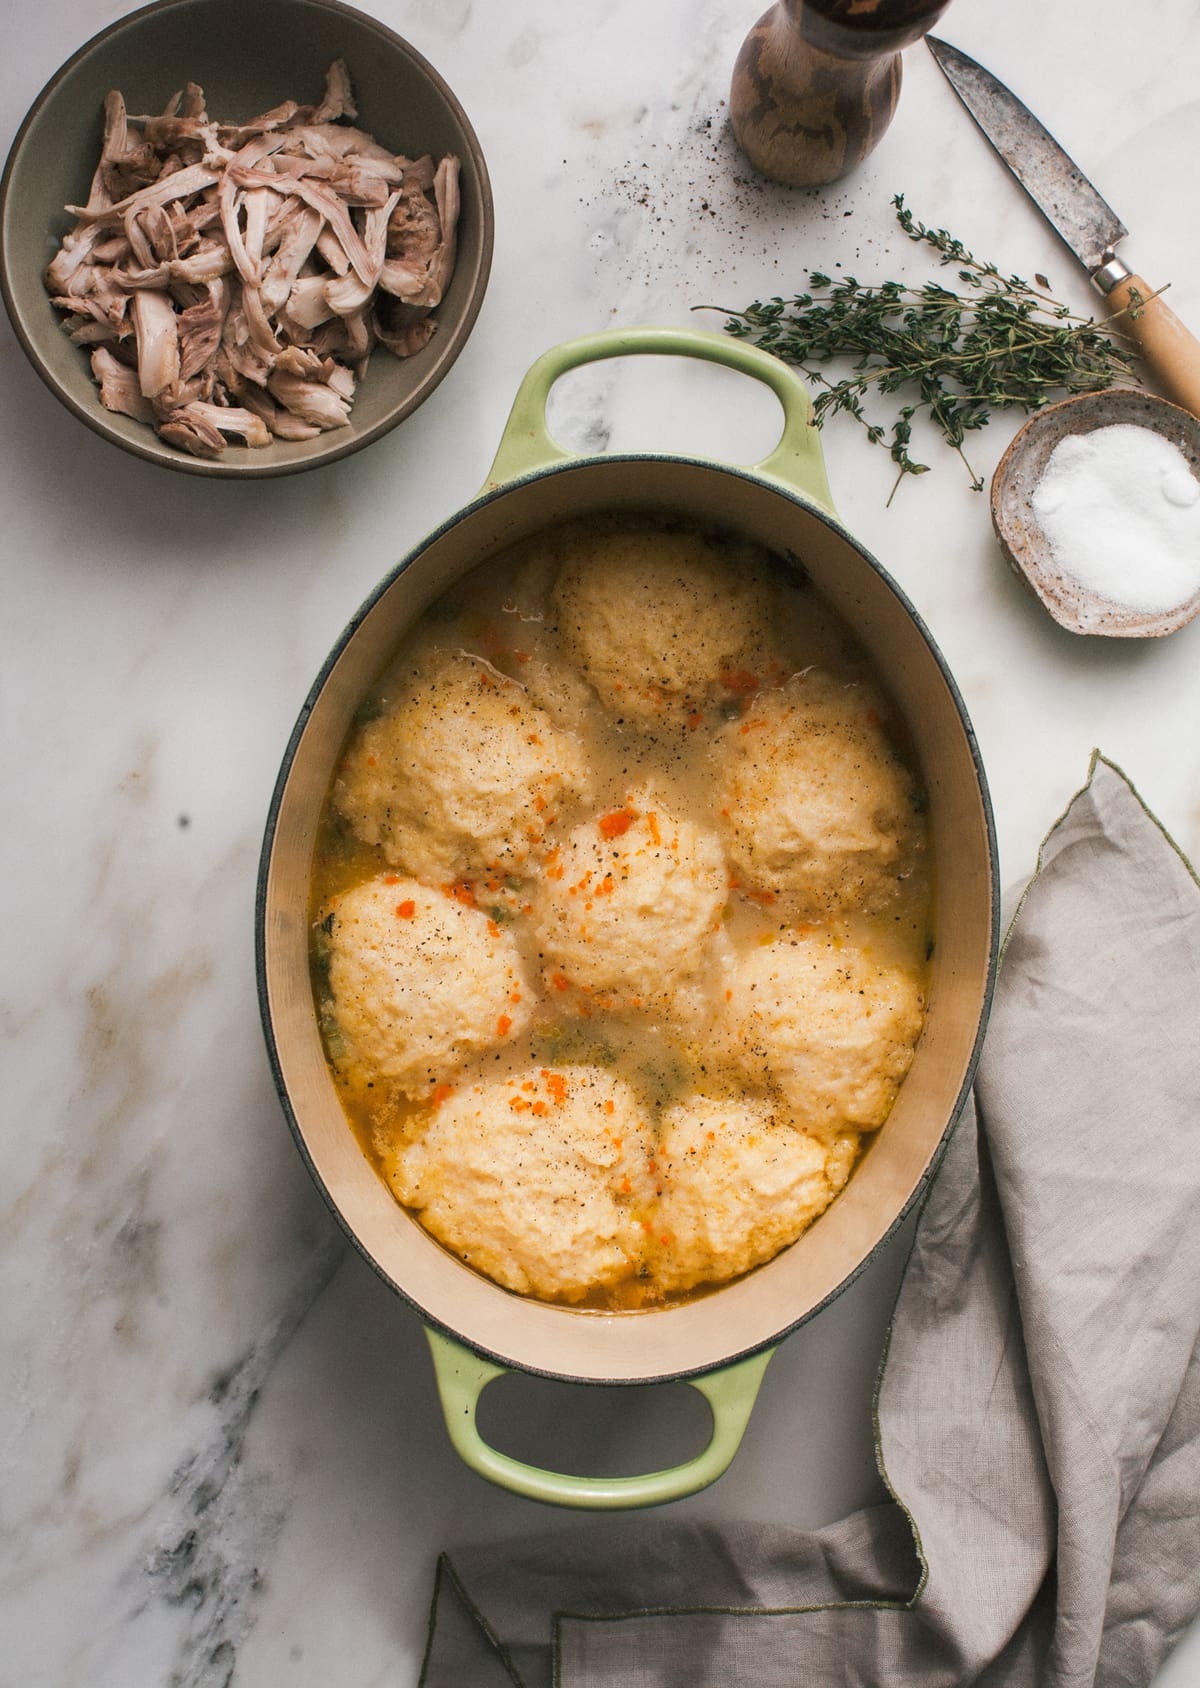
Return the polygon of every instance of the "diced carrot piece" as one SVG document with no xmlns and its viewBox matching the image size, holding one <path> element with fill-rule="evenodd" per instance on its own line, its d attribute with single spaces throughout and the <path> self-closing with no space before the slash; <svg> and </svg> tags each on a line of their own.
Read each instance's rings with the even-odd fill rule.
<svg viewBox="0 0 1200 1688">
<path fill-rule="evenodd" d="M 597 823 L 602 836 L 609 839 L 625 835 L 636 818 L 635 812 L 625 808 L 600 817 Z"/>
</svg>

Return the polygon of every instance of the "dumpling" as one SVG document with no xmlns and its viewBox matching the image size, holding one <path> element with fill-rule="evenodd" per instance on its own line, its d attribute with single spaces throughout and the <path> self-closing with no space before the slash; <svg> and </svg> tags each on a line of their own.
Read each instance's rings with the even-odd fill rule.
<svg viewBox="0 0 1200 1688">
<path fill-rule="evenodd" d="M 723 1099 L 696 1094 L 667 1112 L 656 1161 L 663 1187 L 653 1226 L 654 1272 L 663 1289 L 681 1291 L 706 1282 L 724 1282 L 770 1259 L 801 1235 L 846 1183 L 857 1152 L 858 1136 L 844 1133 L 827 1142 L 800 1130 L 777 1105 L 759 1098 Z"/>
<path fill-rule="evenodd" d="M 764 893 L 795 893 L 817 918 L 851 909 L 879 909 L 895 894 L 900 878 L 912 869 L 918 834 L 912 780 L 890 749 L 881 727 L 879 699 L 866 687 L 839 682 L 815 670 L 758 695 L 745 715 L 721 731 L 715 750 L 720 825 L 734 873 L 742 884 Z"/>
<path fill-rule="evenodd" d="M 519 1037 L 529 1025 L 533 995 L 526 980 L 521 955 L 511 935 L 480 911 L 441 891 L 395 875 L 381 875 L 331 899 L 324 917 L 330 1013 L 350 1064 L 389 1081 L 408 1095 L 419 1096 L 439 1084 L 477 1053 Z"/>
<path fill-rule="evenodd" d="M 621 808 L 581 821 L 552 852 L 532 896 L 534 928 L 549 991 L 579 989 L 618 1009 L 665 1009 L 674 994 L 688 1002 L 703 986 L 712 936 L 727 895 L 727 877 L 719 845 L 712 833 L 674 815 L 648 791 L 639 791 Z"/>
<path fill-rule="evenodd" d="M 924 1019 L 924 1001 L 918 981 L 910 971 L 875 963 L 855 946 L 826 931 L 788 934 L 778 941 L 749 950 L 730 975 L 724 1021 L 730 1055 L 753 1081 L 775 1087 L 805 1130 L 826 1136 L 875 1129 L 884 1122 L 911 1062 Z"/>
<path fill-rule="evenodd" d="M 724 678 L 737 691 L 745 669 L 763 665 L 772 647 L 773 596 L 760 554 L 749 545 L 719 544 L 697 533 L 678 531 L 647 532 L 620 528 L 579 537 L 564 563 L 551 596 L 560 642 L 609 712 L 642 729 L 686 718 Z"/>
<path fill-rule="evenodd" d="M 388 1145 L 383 1156 L 384 1173 L 400 1201 L 417 1210 L 426 1229 L 469 1264 L 503 1286 L 522 1293 L 571 1302 L 629 1275 L 637 1267 L 645 1234 L 642 1218 L 652 1194 L 649 1129 L 633 1092 L 625 1082 L 598 1066 L 521 1069 L 509 1076 L 464 1083 L 432 1110 L 411 1137 Z"/>
<path fill-rule="evenodd" d="M 412 670 L 384 715 L 364 725 L 352 742 L 334 786 L 334 806 L 362 842 L 380 846 L 389 863 L 429 883 L 454 882 L 486 871 L 525 872 L 561 804 L 586 790 L 588 782 L 579 747 L 517 684 L 481 659 L 462 653 L 443 653 Z"/>
</svg>

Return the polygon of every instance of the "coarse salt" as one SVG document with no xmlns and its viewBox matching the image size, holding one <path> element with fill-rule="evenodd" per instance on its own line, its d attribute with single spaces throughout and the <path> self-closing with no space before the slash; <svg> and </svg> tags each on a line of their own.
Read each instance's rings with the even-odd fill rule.
<svg viewBox="0 0 1200 1688">
<path fill-rule="evenodd" d="M 1179 448 L 1160 433 L 1138 425 L 1119 424 L 1065 437 L 1055 446 L 1031 499 L 1032 507 L 1062 573 L 1091 593 L 1134 612 L 1163 613 L 1179 608 L 1200 589 L 1200 484 Z"/>
</svg>

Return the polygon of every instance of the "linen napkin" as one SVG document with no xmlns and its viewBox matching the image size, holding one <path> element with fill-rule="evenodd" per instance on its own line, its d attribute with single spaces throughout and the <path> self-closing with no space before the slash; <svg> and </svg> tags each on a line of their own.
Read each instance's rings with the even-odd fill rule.
<svg viewBox="0 0 1200 1688">
<path fill-rule="evenodd" d="M 1149 1680 L 1200 1603 L 1200 897 L 1196 876 L 1118 769 L 1095 755 L 1086 785 L 1049 836 L 1009 932 L 976 1086 L 927 1195 L 899 1295 L 876 1391 L 877 1458 L 892 1501 L 810 1534 L 753 1524 L 672 1523 L 671 1510 L 552 1527 L 502 1548 L 463 1548 L 439 1560 L 421 1688 L 796 1688 L 797 1683 L 932 1688 L 1135 1688 Z"/>
</svg>

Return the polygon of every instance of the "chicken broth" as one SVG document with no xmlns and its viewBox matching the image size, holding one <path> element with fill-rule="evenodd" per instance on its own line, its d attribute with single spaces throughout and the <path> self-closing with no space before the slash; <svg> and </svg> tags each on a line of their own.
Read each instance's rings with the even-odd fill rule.
<svg viewBox="0 0 1200 1688">
<path fill-rule="evenodd" d="M 850 633 L 794 567 L 733 537 L 655 520 L 612 519 L 568 524 L 521 544 L 462 580 L 426 611 L 358 711 L 322 812 L 311 883 L 313 989 L 333 1079 L 356 1138 L 393 1193 L 447 1249 L 505 1287 L 546 1300 L 609 1311 L 655 1306 L 711 1288 L 772 1258 L 836 1198 L 869 1136 L 886 1118 L 922 1027 L 932 882 L 924 804 L 905 732 Z"/>
</svg>

